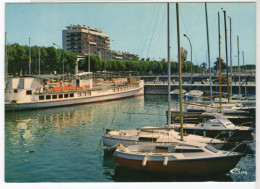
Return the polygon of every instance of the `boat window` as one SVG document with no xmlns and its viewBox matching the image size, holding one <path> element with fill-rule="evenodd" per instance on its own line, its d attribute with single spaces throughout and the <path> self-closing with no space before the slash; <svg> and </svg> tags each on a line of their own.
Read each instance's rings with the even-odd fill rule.
<svg viewBox="0 0 260 189">
<path fill-rule="evenodd" d="M 214 148 L 214 147 L 210 145 L 207 145 L 204 147 L 212 152 L 217 153 L 218 151 L 218 150 Z"/>
<path fill-rule="evenodd" d="M 216 125 L 212 124 L 212 126 L 217 127 L 221 126 L 220 125 Z"/>
<path fill-rule="evenodd" d="M 59 99 L 63 98 L 63 94 L 59 94 Z"/>
<path fill-rule="evenodd" d="M 57 99 L 57 95 L 52 95 L 52 99 Z"/>
<path fill-rule="evenodd" d="M 157 138 L 151 137 L 139 137 L 139 139 L 138 140 L 142 142 L 156 142 L 157 140 Z"/>
<path fill-rule="evenodd" d="M 160 146 L 156 146 L 155 149 L 156 150 L 164 151 L 168 151 L 168 147 Z"/>
<path fill-rule="evenodd" d="M 177 149 L 176 148 L 175 153 L 191 153 L 204 152 L 203 150 L 199 149 Z"/>
<path fill-rule="evenodd" d="M 51 95 L 46 95 L 46 100 L 47 100 L 51 99 Z"/>
<path fill-rule="evenodd" d="M 44 100 L 44 96 L 42 95 L 43 96 L 39 96 L 39 100 Z"/>
<path fill-rule="evenodd" d="M 14 89 L 14 93 L 18 93 L 18 90 L 16 89 Z"/>
<path fill-rule="evenodd" d="M 64 94 L 64 98 L 68 98 L 68 94 Z"/>
<path fill-rule="evenodd" d="M 77 96 L 80 97 L 81 95 L 81 93 L 77 93 Z"/>
<path fill-rule="evenodd" d="M 74 93 L 70 93 L 70 97 L 74 97 Z"/>
<path fill-rule="evenodd" d="M 86 96 L 86 92 L 84 92 L 83 91 L 82 96 Z"/>
<path fill-rule="evenodd" d="M 27 90 L 26 93 L 26 95 L 32 95 L 32 90 Z"/>
<path fill-rule="evenodd" d="M 24 89 L 24 79 L 19 79 L 18 89 Z"/>
</svg>

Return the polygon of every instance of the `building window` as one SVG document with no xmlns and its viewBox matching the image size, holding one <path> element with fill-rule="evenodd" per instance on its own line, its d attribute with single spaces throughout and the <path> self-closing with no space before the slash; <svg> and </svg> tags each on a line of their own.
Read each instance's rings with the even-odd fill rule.
<svg viewBox="0 0 260 189">
<path fill-rule="evenodd" d="M 26 95 L 32 95 L 32 90 L 27 90 L 26 93 Z"/>
</svg>

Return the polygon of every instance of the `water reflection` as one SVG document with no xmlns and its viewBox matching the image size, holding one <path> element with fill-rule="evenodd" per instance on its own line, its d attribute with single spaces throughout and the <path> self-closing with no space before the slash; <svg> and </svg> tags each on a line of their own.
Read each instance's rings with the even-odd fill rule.
<svg viewBox="0 0 260 189">
<path fill-rule="evenodd" d="M 115 164 L 112 153 L 103 152 L 102 148 L 98 150 L 101 138 L 105 129 L 134 129 L 144 126 L 159 126 L 166 123 L 166 119 L 165 112 L 167 108 L 167 96 L 147 96 L 142 97 L 132 98 L 116 101 L 60 108 L 10 113 L 5 113 L 5 171 L 6 181 L 11 182 L 114 182 L 147 182 L 162 181 L 166 182 L 181 181 L 192 181 L 192 179 L 182 178 L 176 178 L 170 175 L 163 176 L 144 173 L 123 168 Z M 252 156 L 247 156 L 238 165 L 239 170 L 230 175 L 221 176 L 220 178 L 210 178 L 209 181 L 229 181 L 231 178 L 234 181 L 240 181 L 244 178 L 245 181 L 252 181 L 255 177 L 255 170 L 253 170 L 255 163 L 255 146 L 252 146 Z M 252 174 L 248 173 L 246 177 L 241 178 L 241 171 L 247 171 L 251 170 Z M 128 114 L 131 112 L 140 114 Z M 197 182 L 204 179 L 196 179 Z"/>
<path fill-rule="evenodd" d="M 129 169 L 121 166 L 117 166 L 115 169 L 115 173 L 113 176 L 113 180 L 117 182 L 196 182 L 213 181 L 217 181 L 228 182 L 232 181 L 232 178 L 228 175 L 220 175 L 213 177 L 206 178 L 205 176 L 201 177 L 200 176 L 196 177 L 183 177 L 185 176 L 180 177 L 177 175 L 170 174 L 154 173 L 138 171 Z"/>
</svg>

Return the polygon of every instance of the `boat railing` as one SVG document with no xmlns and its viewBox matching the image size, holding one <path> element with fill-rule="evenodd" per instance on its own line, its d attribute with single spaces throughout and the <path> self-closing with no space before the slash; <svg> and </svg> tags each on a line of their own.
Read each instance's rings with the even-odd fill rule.
<svg viewBox="0 0 260 189">
<path fill-rule="evenodd" d="M 82 87 L 71 86 L 61 87 L 51 87 L 47 89 L 43 89 L 43 92 L 41 93 L 40 91 L 36 91 L 35 94 L 40 95 L 38 94 L 58 94 L 60 93 L 85 92 L 99 90 L 118 89 L 124 87 L 131 87 L 138 88 L 140 81 L 137 81 L 133 83 L 127 83 L 129 82 L 119 84 L 117 85 L 106 85 L 96 86 L 92 88 L 89 88 L 89 85 Z"/>
</svg>

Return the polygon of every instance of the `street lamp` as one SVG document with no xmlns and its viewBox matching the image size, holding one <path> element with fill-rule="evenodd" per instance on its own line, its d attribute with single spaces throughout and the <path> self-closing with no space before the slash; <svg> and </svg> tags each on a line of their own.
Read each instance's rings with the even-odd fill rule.
<svg viewBox="0 0 260 189">
<path fill-rule="evenodd" d="M 63 54 L 62 62 L 63 64 L 63 83 L 64 81 L 64 52 Z M 53 44 L 53 45 L 59 47 L 57 48 L 62 49 L 60 46 L 54 43 Z"/>
<path fill-rule="evenodd" d="M 185 33 L 184 36 L 185 37 L 188 39 L 190 45 L 191 51 L 191 78 L 192 76 L 192 46 L 191 42 L 189 38 Z M 191 81 L 192 83 L 192 78 Z"/>
</svg>

